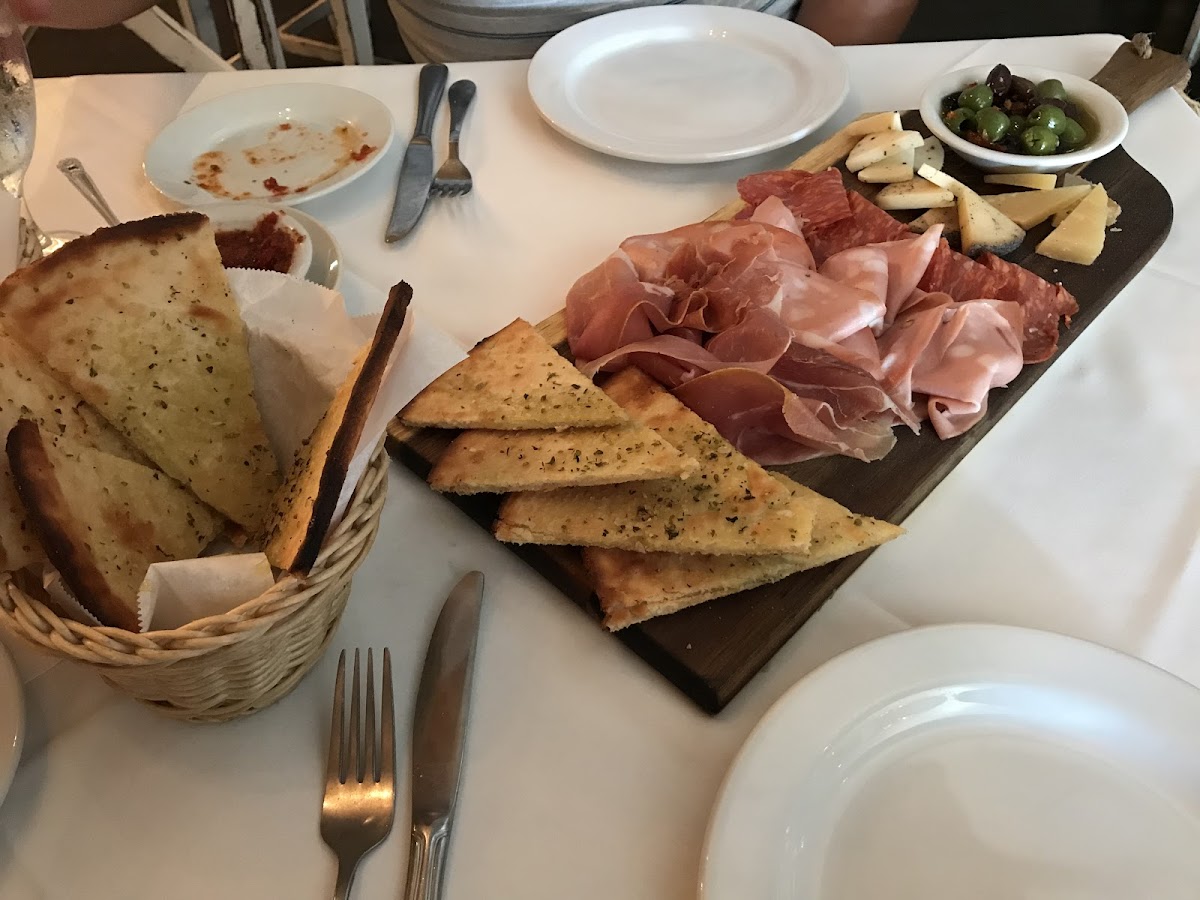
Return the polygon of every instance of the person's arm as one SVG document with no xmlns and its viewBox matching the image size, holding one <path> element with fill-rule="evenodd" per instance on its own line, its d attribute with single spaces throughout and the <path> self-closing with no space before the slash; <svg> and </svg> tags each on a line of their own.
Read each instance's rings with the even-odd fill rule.
<svg viewBox="0 0 1200 900">
<path fill-rule="evenodd" d="M 85 29 L 102 27 L 119 23 L 156 5 L 156 0 L 9 0 L 14 11 L 21 21 L 28 24 L 71 29 Z"/>
<path fill-rule="evenodd" d="M 802 0 L 796 19 L 798 23 L 820 34 L 833 44 L 841 45 L 887 43 L 898 40 L 916 8 L 917 0 Z"/>
</svg>

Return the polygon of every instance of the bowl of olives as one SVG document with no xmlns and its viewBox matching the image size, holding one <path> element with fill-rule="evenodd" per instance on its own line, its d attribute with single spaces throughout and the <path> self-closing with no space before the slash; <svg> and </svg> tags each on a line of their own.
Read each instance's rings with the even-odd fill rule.
<svg viewBox="0 0 1200 900">
<path fill-rule="evenodd" d="M 1067 73 L 1025 66 L 1012 70 L 1001 64 L 952 71 L 933 81 L 922 98 L 920 112 L 926 127 L 954 152 L 984 171 L 1057 173 L 1104 155 L 1120 144 L 1129 128 L 1126 110 L 1116 98 L 1097 84 Z"/>
</svg>

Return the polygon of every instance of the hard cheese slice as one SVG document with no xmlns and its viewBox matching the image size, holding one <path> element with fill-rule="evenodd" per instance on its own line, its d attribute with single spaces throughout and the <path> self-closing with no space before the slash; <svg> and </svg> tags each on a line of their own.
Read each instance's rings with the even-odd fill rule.
<svg viewBox="0 0 1200 900">
<path fill-rule="evenodd" d="M 776 472 L 775 477 L 789 489 L 795 498 L 811 504 L 815 513 L 809 550 L 805 556 L 727 556 L 668 553 L 637 553 L 620 550 L 585 548 L 584 561 L 603 611 L 605 627 L 613 631 L 713 599 L 778 581 L 792 574 L 814 568 L 885 543 L 904 533 L 901 527 L 854 513 Z"/>
<path fill-rule="evenodd" d="M 1090 190 L 1090 186 L 1075 186 L 1046 190 L 1038 190 L 990 195 L 983 198 L 991 205 L 1024 229 L 1032 228 L 1064 210 L 1071 208 L 1083 199 Z"/>
<path fill-rule="evenodd" d="M 914 168 L 914 150 L 910 148 L 898 151 L 879 162 L 862 169 L 858 173 L 859 180 L 866 183 L 882 183 L 886 184 L 909 181 L 913 178 Z"/>
<path fill-rule="evenodd" d="M 618 406 L 549 344 L 528 322 L 518 319 L 474 348 L 468 358 L 438 378 L 409 404 L 400 415 L 405 424 L 416 427 L 465 428 L 509 430 L 616 425 L 628 419 Z"/>
<path fill-rule="evenodd" d="M 1050 173 L 996 173 L 983 176 L 985 183 L 1007 185 L 1040 190 L 1047 190 L 1055 188 L 1057 181 L 1057 175 Z"/>
<path fill-rule="evenodd" d="M 813 518 L 812 504 L 797 500 L 762 468 L 741 454 L 707 423 L 636 369 L 629 368 L 610 380 L 605 389 L 637 420 L 651 428 L 699 464 L 698 473 L 690 478 L 512 494 L 501 506 L 495 530 L 498 539 L 508 542 L 610 547 L 641 551 L 667 550 L 686 553 L 803 554 L 808 550 Z"/>
<path fill-rule="evenodd" d="M 1100 185 L 1094 185 L 1088 194 L 1063 221 L 1037 247 L 1038 253 L 1049 258 L 1086 265 L 1093 263 L 1103 250 L 1107 226 L 1108 200 L 1105 189 Z"/>
<path fill-rule="evenodd" d="M 923 178 L 915 178 L 910 180 L 887 185 L 876 195 L 875 202 L 881 209 L 890 210 L 933 209 L 955 206 L 955 197 L 950 191 Z"/>
<path fill-rule="evenodd" d="M 61 377 L 162 470 L 190 487 L 199 497 L 247 529 L 260 527 L 279 479 L 278 466 L 268 443 L 254 395 L 246 332 L 230 292 L 209 219 L 198 213 L 179 213 L 101 229 L 29 267 L 17 271 L 0 285 L 0 321 L 8 332 Z"/>
<path fill-rule="evenodd" d="M 842 129 L 842 134 L 856 136 L 891 130 L 896 131 L 902 130 L 901 117 L 898 111 L 890 111 L 866 115 L 851 122 Z"/>
<path fill-rule="evenodd" d="M 73 390 L 58 380 L 31 354 L 0 330 L 0 434 L 7 434 L 20 418 L 32 419 L 47 436 L 62 436 L 120 457 L 142 461 L 146 458 L 132 448 L 108 423 Z M 13 571 L 44 558 L 44 553 L 27 519 L 24 507 L 18 498 L 6 457 L 0 456 L 0 571 Z"/>
<path fill-rule="evenodd" d="M 44 435 L 32 420 L 21 419 L 7 435 L 7 454 L 19 495 L 48 556 L 77 601 L 103 624 L 136 632 L 139 628 L 135 597 L 149 567 L 152 563 L 196 557 L 223 526 L 223 519 L 167 474 L 60 437 Z"/>
<path fill-rule="evenodd" d="M 656 479 L 683 478 L 695 473 L 699 465 L 645 426 L 633 421 L 606 428 L 522 431 L 471 430 L 463 433 L 448 447 L 430 473 L 429 482 L 435 490 L 457 494 L 494 493 L 549 489 L 557 487 L 611 484 Z"/>
<path fill-rule="evenodd" d="M 890 156 L 905 150 L 914 150 L 922 145 L 925 139 L 916 131 L 896 131 L 888 130 L 868 134 L 853 148 L 846 160 L 846 168 L 853 173 L 880 162 Z"/>
<path fill-rule="evenodd" d="M 919 172 L 920 176 L 951 191 L 956 197 L 963 253 L 973 256 L 988 250 L 998 256 L 1005 256 L 1020 246 L 1026 234 L 1022 228 L 989 204 L 978 194 L 957 180 L 925 165 Z"/>
<path fill-rule="evenodd" d="M 919 170 L 922 166 L 927 165 L 934 169 L 943 169 L 945 158 L 944 145 L 936 136 L 927 137 L 922 145 L 914 151 L 914 168 Z"/>
<path fill-rule="evenodd" d="M 923 233 L 935 225 L 943 225 L 943 236 L 959 233 L 960 227 L 957 206 L 955 201 L 950 206 L 938 208 L 932 208 L 916 219 L 909 223 L 908 227 L 914 232 Z"/>
</svg>

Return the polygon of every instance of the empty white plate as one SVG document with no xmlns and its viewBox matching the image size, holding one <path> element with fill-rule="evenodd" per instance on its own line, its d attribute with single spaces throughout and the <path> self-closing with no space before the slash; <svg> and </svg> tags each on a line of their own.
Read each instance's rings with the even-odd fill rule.
<svg viewBox="0 0 1200 900">
<path fill-rule="evenodd" d="M 538 111 L 551 126 L 573 140 L 604 153 L 637 160 L 673 163 L 709 162 L 744 157 L 786 145 L 814 131 L 837 111 L 848 93 L 848 71 L 836 51 L 820 36 L 788 20 L 748 10 L 700 5 L 673 5 L 628 9 L 585 20 L 550 39 L 534 56 L 528 74 L 528 87 Z"/>
<path fill-rule="evenodd" d="M 245 201 L 295 204 L 328 194 L 365 173 L 384 156 L 393 138 L 393 120 L 386 106 L 368 94 L 340 86 L 311 83 L 279 84 L 238 92 L 208 101 L 182 114 L 161 131 L 147 151 L 144 166 L 147 177 L 163 194 L 185 205 Z"/>
<path fill-rule="evenodd" d="M 21 682 L 12 660 L 4 646 L 0 643 L 0 802 L 4 798 L 15 774 L 21 755 L 24 736 L 24 706 Z"/>
<path fill-rule="evenodd" d="M 727 776 L 708 832 L 700 891 L 704 900 L 961 900 L 965 898 L 1036 898 L 1040 900 L 1183 900 L 1200 894 L 1200 691 L 1160 670 L 1114 651 L 1070 638 L 1005 626 L 953 625 L 911 631 L 867 644 L 831 661 L 790 689 L 755 729 Z"/>
</svg>

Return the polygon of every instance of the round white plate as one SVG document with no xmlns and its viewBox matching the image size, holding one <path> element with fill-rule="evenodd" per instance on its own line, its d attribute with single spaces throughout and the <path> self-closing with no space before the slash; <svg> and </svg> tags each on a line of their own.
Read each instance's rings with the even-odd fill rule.
<svg viewBox="0 0 1200 900">
<path fill-rule="evenodd" d="M 161 131 L 147 151 L 144 166 L 147 177 L 163 194 L 183 204 L 250 201 L 294 204 L 323 196 L 359 177 L 383 157 L 393 138 L 393 120 L 387 108 L 373 96 L 335 85 L 303 83 L 269 86 L 230 94 L 200 105 L 178 117 Z M 364 147 L 373 148 L 360 159 L 354 159 Z M 276 190 L 266 185 L 274 177 Z"/>
<path fill-rule="evenodd" d="M 781 147 L 811 133 L 838 111 L 850 88 L 846 66 L 828 42 L 809 30 L 781 18 L 742 9 L 695 5 L 673 5 L 628 9 L 585 20 L 551 38 L 534 56 L 528 74 L 529 91 L 539 112 L 551 126 L 573 140 L 606 154 L 650 162 L 695 163 L 739 158 Z"/>
<path fill-rule="evenodd" d="M 12 660 L 4 646 L 0 643 L 0 802 L 5 797 L 20 760 L 24 736 L 24 704 L 21 683 Z"/>
<path fill-rule="evenodd" d="M 968 898 L 1127 900 L 1132 897 L 1178 900 L 1200 896 L 1200 691 L 1157 668 L 1100 646 L 1052 634 L 1002 626 L 958 625 L 921 629 L 878 640 L 840 656 L 803 679 L 778 702 L 751 735 L 728 774 L 711 821 L 702 865 L 701 896 L 705 900 L 962 900 Z"/>
<path fill-rule="evenodd" d="M 283 223 L 300 231 L 306 236 L 306 261 L 297 256 L 298 265 L 302 265 L 303 270 L 296 269 L 288 273 L 334 290 L 339 282 L 341 270 L 340 250 L 335 238 L 317 219 L 297 209 L 268 204 L 247 203 L 198 206 L 196 210 L 208 216 L 217 230 L 250 227 L 263 215 L 274 210 L 283 214 Z"/>
</svg>

